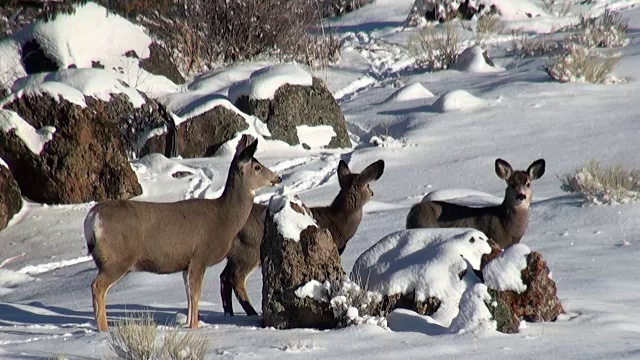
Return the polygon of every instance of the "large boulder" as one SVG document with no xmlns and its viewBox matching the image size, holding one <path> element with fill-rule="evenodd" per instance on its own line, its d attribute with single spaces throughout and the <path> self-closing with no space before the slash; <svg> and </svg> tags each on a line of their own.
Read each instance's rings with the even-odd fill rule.
<svg viewBox="0 0 640 360">
<path fill-rule="evenodd" d="M 142 150 L 142 154 L 157 153 L 163 153 L 167 157 L 179 155 L 185 158 L 205 157 L 211 156 L 226 142 L 234 138 L 237 133 L 248 128 L 247 122 L 238 113 L 223 106 L 215 106 L 214 108 L 192 117 L 180 123 L 177 127 L 174 125 L 167 127 L 167 131 L 160 131 L 148 140 Z"/>
<path fill-rule="evenodd" d="M 335 135 L 328 144 L 328 148 L 346 148 L 351 146 L 344 117 L 339 106 L 331 93 L 320 79 L 313 78 L 312 86 L 284 84 L 277 89 L 272 99 L 256 99 L 248 95 L 240 95 L 234 103 L 243 112 L 257 117 L 266 122 L 273 139 L 281 140 L 291 145 L 297 145 L 302 143 L 298 136 L 298 127 L 303 125 L 312 126 L 328 125 L 332 127 Z"/>
<path fill-rule="evenodd" d="M 124 142 L 116 126 L 107 117 L 107 111 L 98 111 L 96 107 L 84 107 L 73 103 L 61 97 L 57 99 L 46 93 L 38 94 L 22 95 L 5 104 L 4 110 L 0 110 L 3 131 L 0 131 L 0 157 L 5 160 L 14 175 L 23 195 L 37 202 L 53 204 L 79 203 L 112 199 L 127 199 L 140 194 L 142 190 L 130 165 L 126 154 Z M 100 106 L 109 107 L 102 102 L 98 102 Z"/>
<path fill-rule="evenodd" d="M 336 327 L 339 323 L 329 303 L 320 297 L 301 294 L 299 289 L 304 288 L 305 284 L 316 282 L 321 283 L 338 283 L 343 281 L 345 276 L 337 249 L 328 230 L 319 228 L 315 224 L 308 209 L 298 201 L 285 198 L 273 198 L 267 211 L 265 225 L 265 233 L 261 248 L 263 283 L 263 298 L 262 305 L 264 326 L 281 329 L 292 328 L 313 328 L 326 329 Z"/>
<path fill-rule="evenodd" d="M 21 209 L 22 201 L 20 189 L 11 172 L 3 163 L 0 167 L 0 230 L 5 229 L 10 219 Z"/>
<path fill-rule="evenodd" d="M 555 321 L 560 314 L 565 313 L 557 295 L 557 288 L 555 282 L 551 279 L 549 270 L 545 261 L 539 253 L 530 251 L 525 245 L 517 244 L 507 249 L 483 268 L 484 280 L 491 298 L 489 309 L 496 323 L 498 331 L 506 333 L 517 333 L 522 319 L 528 322 Z"/>
</svg>

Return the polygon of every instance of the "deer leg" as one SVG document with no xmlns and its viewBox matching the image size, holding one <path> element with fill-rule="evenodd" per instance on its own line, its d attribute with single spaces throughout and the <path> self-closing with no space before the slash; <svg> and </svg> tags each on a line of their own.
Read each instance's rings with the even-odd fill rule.
<svg viewBox="0 0 640 360">
<path fill-rule="evenodd" d="M 121 278 L 127 271 L 107 271 L 100 269 L 98 274 L 93 282 L 91 286 L 92 292 L 92 297 L 95 317 L 97 325 L 99 331 L 108 331 L 108 325 L 107 321 L 105 299 L 109 288 Z"/>
<path fill-rule="evenodd" d="M 189 303 L 189 309 L 190 319 L 188 323 L 191 329 L 197 329 L 198 327 L 199 315 L 198 306 L 202 288 L 202 284 L 206 268 L 205 266 L 195 265 L 191 265 L 188 270 L 188 279 L 190 296 Z"/>
<path fill-rule="evenodd" d="M 190 326 L 191 315 L 191 311 L 190 300 L 191 298 L 189 281 L 188 270 L 187 272 L 186 270 L 182 272 L 185 289 L 187 298 L 188 309 L 187 312 L 187 326 Z"/>
<path fill-rule="evenodd" d="M 237 298 L 245 312 L 249 316 L 257 316 L 257 313 L 251 304 L 246 290 L 246 279 L 250 274 L 254 268 L 250 268 L 252 269 L 241 271 L 237 270 L 234 274 L 233 285 L 233 289 L 235 293 Z"/>
<path fill-rule="evenodd" d="M 232 283 L 230 279 L 230 274 L 232 271 L 233 267 L 230 260 L 228 260 L 224 270 L 223 271 L 220 276 L 220 293 L 223 306 L 224 315 L 226 316 L 228 312 L 229 316 L 234 316 L 232 300 Z"/>
</svg>

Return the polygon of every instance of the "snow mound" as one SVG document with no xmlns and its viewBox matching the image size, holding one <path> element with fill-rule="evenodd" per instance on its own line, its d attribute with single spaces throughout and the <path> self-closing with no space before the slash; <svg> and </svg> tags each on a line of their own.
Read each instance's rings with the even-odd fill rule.
<svg viewBox="0 0 640 360">
<path fill-rule="evenodd" d="M 230 87 L 228 93 L 229 99 L 234 103 L 240 96 L 247 96 L 251 99 L 260 100 L 273 99 L 276 91 L 282 86 L 286 84 L 293 85 L 312 86 L 313 82 L 312 76 L 301 67 L 295 64 L 290 63 L 288 64 L 281 64 L 264 68 L 253 72 L 248 79 L 235 84 Z"/>
<path fill-rule="evenodd" d="M 37 155 L 41 153 L 44 146 L 48 141 L 52 140 L 56 130 L 53 126 L 46 126 L 39 129 L 36 129 L 29 124 L 16 113 L 12 111 L 0 109 L 0 129 L 6 133 L 7 133 L 13 130 L 16 136 L 18 136 L 31 152 Z"/>
<path fill-rule="evenodd" d="M 496 72 L 501 70 L 488 63 L 485 57 L 485 51 L 480 46 L 476 45 L 466 49 L 459 55 L 458 60 L 450 67 L 452 69 L 464 72 L 477 73 L 481 73 Z"/>
<path fill-rule="evenodd" d="M 300 144 L 305 144 L 314 149 L 322 148 L 326 146 L 330 143 L 332 138 L 336 137 L 336 134 L 332 126 L 328 125 L 310 126 L 306 125 L 296 126 L 297 134 Z"/>
<path fill-rule="evenodd" d="M 526 286 L 522 281 L 521 275 L 527 264 L 527 257 L 531 251 L 526 245 L 520 244 L 514 244 L 508 248 L 497 257 L 486 265 L 483 269 L 484 282 L 489 288 L 501 291 L 514 291 L 517 293 L 522 293 L 526 290 Z"/>
<path fill-rule="evenodd" d="M 304 206 L 300 199 L 296 196 L 288 195 L 284 196 L 274 195 L 269 202 L 269 209 L 273 216 L 273 220 L 275 223 L 279 233 L 286 239 L 290 239 L 296 242 L 300 240 L 300 233 L 308 227 L 317 225 L 311 214 Z M 297 208 L 302 209 L 305 213 L 301 213 L 293 209 L 292 203 L 296 205 Z"/>
<path fill-rule="evenodd" d="M 541 8 L 529 0 L 484 0 L 479 2 L 480 4 L 484 4 L 488 10 L 493 4 L 500 12 L 501 16 L 501 20 L 508 21 L 521 20 L 525 20 L 537 17 L 546 17 L 547 13 Z"/>
<path fill-rule="evenodd" d="M 36 279 L 26 274 L 20 273 L 18 272 L 0 268 L 0 288 L 12 288 L 24 283 L 29 282 L 36 280 Z"/>
<path fill-rule="evenodd" d="M 405 86 L 401 88 L 388 97 L 383 103 L 399 102 L 423 99 L 434 97 L 434 94 L 432 93 L 421 84 L 419 83 L 414 83 Z"/>
<path fill-rule="evenodd" d="M 214 93 L 227 96 L 229 89 L 233 84 L 249 79 L 252 74 L 257 71 L 265 68 L 271 65 L 269 62 L 258 62 L 248 61 L 250 62 L 237 63 L 225 68 L 212 71 L 198 76 L 187 86 L 190 91 L 196 91 L 210 94 Z"/>
<path fill-rule="evenodd" d="M 485 106 L 486 104 L 485 100 L 478 98 L 463 90 L 455 90 L 441 96 L 433 105 L 435 111 L 443 113 L 454 111 L 469 110 L 479 108 Z"/>
<path fill-rule="evenodd" d="M 355 262 L 351 274 L 352 280 L 366 282 L 369 290 L 378 292 L 383 295 L 406 294 L 415 291 L 416 301 L 423 301 L 430 297 L 436 297 L 442 302 L 438 310 L 432 317 L 442 326 L 448 326 L 458 312 L 458 303 L 471 277 L 475 277 L 472 271 L 467 271 L 467 262 L 475 269 L 479 269 L 482 255 L 490 253 L 491 249 L 484 234 L 474 229 L 415 229 L 395 232 L 383 238 L 362 254 Z M 458 275 L 466 271 L 466 276 L 462 281 Z"/>
<path fill-rule="evenodd" d="M 57 72 L 35 74 L 16 81 L 12 88 L 13 93 L 3 103 L 10 102 L 25 95 L 30 95 L 46 93 L 57 99 L 61 97 L 75 104 L 86 107 L 85 96 L 93 97 L 107 102 L 111 100 L 111 94 L 125 94 L 134 107 L 140 107 L 146 102 L 138 91 L 123 84 L 114 73 L 101 69 L 65 69 Z"/>
<path fill-rule="evenodd" d="M 486 304 L 492 301 L 488 291 L 488 287 L 484 284 L 479 283 L 470 287 L 464 292 L 460 301 L 459 312 L 452 322 L 449 330 L 454 333 L 478 332 L 491 331 L 495 331 L 497 327 L 496 323 L 492 318 L 492 316 Z"/>
<path fill-rule="evenodd" d="M 129 51 L 134 51 L 140 59 L 144 59 L 150 56 L 149 46 L 152 42 L 151 38 L 140 28 L 116 14 L 108 12 L 106 8 L 89 1 L 86 5 L 76 6 L 75 14 L 58 14 L 53 21 L 39 21 L 25 28 L 15 35 L 23 43 L 32 39 L 36 40 L 46 55 L 62 68 L 67 68 L 71 65 L 81 68 L 92 68 L 92 61 L 107 62 L 116 57 L 120 57 Z"/>
<path fill-rule="evenodd" d="M 467 189 L 445 189 L 441 190 L 436 190 L 428 193 L 422 200 L 423 202 L 428 201 L 441 201 L 464 206 L 480 208 L 481 207 L 495 206 L 499 205 L 503 202 L 503 198 L 498 197 L 491 194 L 475 190 Z"/>
<path fill-rule="evenodd" d="M 193 174 L 197 173 L 194 169 L 183 165 L 177 162 L 167 158 L 163 154 L 153 153 L 147 155 L 135 162 L 131 164 L 138 175 L 145 174 L 155 176 L 166 176 L 170 177 L 177 172 L 187 172 Z"/>
</svg>

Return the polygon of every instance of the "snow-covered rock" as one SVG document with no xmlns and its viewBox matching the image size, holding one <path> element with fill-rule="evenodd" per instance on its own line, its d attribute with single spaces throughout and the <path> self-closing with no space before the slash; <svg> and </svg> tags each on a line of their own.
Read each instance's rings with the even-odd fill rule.
<svg viewBox="0 0 640 360">
<path fill-rule="evenodd" d="M 449 68 L 464 72 L 482 73 L 502 71 L 495 66 L 485 51 L 478 45 L 474 45 L 474 46 L 467 48 L 459 55 L 457 61 Z"/>
<path fill-rule="evenodd" d="M 385 100 L 384 103 L 397 102 L 425 99 L 436 96 L 427 89 L 420 83 L 414 83 L 405 86 L 396 91 Z"/>
<path fill-rule="evenodd" d="M 472 110 L 486 106 L 486 101 L 474 96 L 463 90 L 454 90 L 443 95 L 434 102 L 433 107 L 434 111 L 444 113 L 454 111 Z"/>
<path fill-rule="evenodd" d="M 389 296 L 415 293 L 415 302 L 424 302 L 430 299 L 437 299 L 440 304 L 432 317 L 441 325 L 447 327 L 458 312 L 458 304 L 461 296 L 475 276 L 472 272 L 467 271 L 467 261 L 474 270 L 479 270 L 482 255 L 489 253 L 491 249 L 484 234 L 476 230 L 468 229 L 415 229 L 395 232 L 383 238 L 365 252 L 356 260 L 351 273 L 351 278 L 362 286 L 366 284 L 368 289 Z"/>
</svg>

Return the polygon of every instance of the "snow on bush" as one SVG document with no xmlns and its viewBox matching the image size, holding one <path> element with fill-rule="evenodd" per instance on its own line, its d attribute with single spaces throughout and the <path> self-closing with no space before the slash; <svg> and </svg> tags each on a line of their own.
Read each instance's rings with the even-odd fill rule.
<svg viewBox="0 0 640 360">
<path fill-rule="evenodd" d="M 626 37 L 626 32 L 628 25 L 628 19 L 617 13 L 606 9 L 600 16 L 591 18 L 587 16 L 582 16 L 580 22 L 577 26 L 577 33 L 570 38 L 577 43 L 588 48 L 601 47 L 618 47 L 626 45 L 629 41 Z"/>
<path fill-rule="evenodd" d="M 16 113 L 12 111 L 0 109 L 0 129 L 6 133 L 13 131 L 14 134 L 19 137 L 28 149 L 33 153 L 37 155 L 41 153 L 44 146 L 48 141 L 52 140 L 56 130 L 53 126 L 46 126 L 39 129 L 34 128 Z"/>
<path fill-rule="evenodd" d="M 591 51 L 587 48 L 576 44 L 572 44 L 567 47 L 566 53 L 551 58 L 551 62 L 547 69 L 548 74 L 555 80 L 561 82 L 578 82 L 598 84 L 606 82 L 610 80 L 608 76 L 619 60 L 619 57 L 608 57 Z"/>
<path fill-rule="evenodd" d="M 274 195 L 269 202 L 269 210 L 273 215 L 273 219 L 280 234 L 285 238 L 295 241 L 299 241 L 301 232 L 310 226 L 318 227 L 311 213 L 296 195 L 288 195 L 284 196 Z"/>
<path fill-rule="evenodd" d="M 501 253 L 498 257 L 486 264 L 482 271 L 483 272 L 484 282 L 489 288 L 501 291 L 514 291 L 517 293 L 522 293 L 526 290 L 526 286 L 522 281 L 521 275 L 527 264 L 527 256 L 531 251 L 526 245 L 520 244 L 514 244 Z"/>
<path fill-rule="evenodd" d="M 496 67 L 488 56 L 485 50 L 483 50 L 481 46 L 476 45 L 467 48 L 459 55 L 457 61 L 450 67 L 453 69 L 464 72 L 477 73 L 502 71 Z"/>
<path fill-rule="evenodd" d="M 352 279 L 370 291 L 378 292 L 383 295 L 408 294 L 415 292 L 415 301 L 424 301 L 431 296 L 441 300 L 441 305 L 432 316 L 440 325 L 448 327 L 452 319 L 457 315 L 459 301 L 473 274 L 460 278 L 461 274 L 467 273 L 467 261 L 475 269 L 479 269 L 482 255 L 490 253 L 491 249 L 484 234 L 479 231 L 471 229 L 415 229 L 395 232 L 383 238 L 365 252 L 356 260 L 351 273 Z"/>
<path fill-rule="evenodd" d="M 383 297 L 380 293 L 368 291 L 352 281 L 334 282 L 325 281 L 323 284 L 316 280 L 312 280 L 299 288 L 295 291 L 295 295 L 300 298 L 308 297 L 315 300 L 329 303 L 335 318 L 339 320 L 340 326 L 346 326 L 364 324 L 374 324 L 386 328 L 386 321 L 380 308 Z"/>
<path fill-rule="evenodd" d="M 457 28 L 450 23 L 446 23 L 441 26 L 433 26 L 427 25 L 420 28 L 414 36 L 410 38 L 408 45 L 408 49 L 411 55 L 416 59 L 415 62 L 418 67 L 428 68 L 434 71 L 447 69 L 456 61 L 462 49 L 460 39 Z"/>
<path fill-rule="evenodd" d="M 245 95 L 252 99 L 258 100 L 273 99 L 276 91 L 282 86 L 286 84 L 292 85 L 313 86 L 313 81 L 312 76 L 298 65 L 290 63 L 288 64 L 281 64 L 263 68 L 252 73 L 248 80 L 237 83 L 229 88 L 229 98 L 231 102 L 235 102 L 239 97 Z"/>
<path fill-rule="evenodd" d="M 491 300 L 487 286 L 481 283 L 478 283 L 466 289 L 461 298 L 460 303 L 460 307 L 458 315 L 454 318 L 449 329 L 451 332 L 456 333 L 479 332 L 496 330 L 496 323 L 493 319 L 491 313 L 487 307 Z"/>
<path fill-rule="evenodd" d="M 565 176 L 561 178 L 563 191 L 577 193 L 593 204 L 606 204 L 611 205 L 621 203 L 626 203 L 640 199 L 640 169 L 629 169 L 621 164 L 614 165 L 607 167 L 601 167 L 597 160 L 591 160 L 573 173 Z"/>
</svg>

